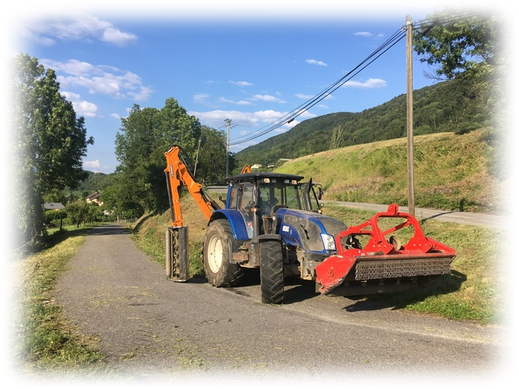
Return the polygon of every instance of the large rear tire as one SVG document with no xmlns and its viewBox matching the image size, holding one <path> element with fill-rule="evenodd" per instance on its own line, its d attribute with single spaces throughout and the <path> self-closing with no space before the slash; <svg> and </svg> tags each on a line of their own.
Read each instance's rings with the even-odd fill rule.
<svg viewBox="0 0 519 389">
<path fill-rule="evenodd" d="M 283 267 L 282 246 L 280 241 L 272 240 L 267 240 L 260 243 L 260 270 L 261 294 L 262 302 L 268 304 L 281 304 L 284 299 L 284 280 Z"/>
<path fill-rule="evenodd" d="M 234 286 L 243 277 L 244 271 L 238 264 L 234 264 L 229 261 L 233 251 L 237 250 L 237 244 L 235 240 L 230 226 L 228 220 L 219 219 L 212 222 L 207 229 L 204 245 L 204 267 L 206 276 L 210 284 L 217 287 Z"/>
</svg>

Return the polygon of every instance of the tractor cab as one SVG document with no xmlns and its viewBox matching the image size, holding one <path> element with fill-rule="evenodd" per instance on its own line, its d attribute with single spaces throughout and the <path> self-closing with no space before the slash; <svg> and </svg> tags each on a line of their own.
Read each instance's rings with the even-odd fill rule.
<svg viewBox="0 0 519 389">
<path fill-rule="evenodd" d="M 274 173 L 244 173 L 236 176 L 227 178 L 229 189 L 227 200 L 227 208 L 238 210 L 242 215 L 246 225 L 248 235 L 251 240 L 259 235 L 275 233 L 276 213 L 281 208 L 285 208 L 320 212 L 321 208 L 319 201 L 322 191 L 320 186 L 316 186 L 319 190 L 315 191 L 311 180 L 301 184 L 302 176 Z"/>
</svg>

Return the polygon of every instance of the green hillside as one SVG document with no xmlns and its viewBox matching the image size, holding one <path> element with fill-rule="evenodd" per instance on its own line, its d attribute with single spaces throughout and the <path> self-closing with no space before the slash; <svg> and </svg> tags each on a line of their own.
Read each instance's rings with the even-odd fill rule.
<svg viewBox="0 0 519 389">
<path fill-rule="evenodd" d="M 445 133 L 415 136 L 415 163 L 414 167 L 415 189 L 415 203 L 417 207 L 476 212 L 498 212 L 500 204 L 499 198 L 500 182 L 499 167 L 500 154 L 494 146 L 489 130 L 480 129 L 463 134 Z M 407 205 L 407 137 L 352 146 L 309 155 L 287 162 L 275 170 L 278 172 L 302 175 L 322 184 L 325 191 L 324 199 L 331 200 L 388 204 L 394 202 L 400 205 Z"/>
<path fill-rule="evenodd" d="M 254 146 L 249 147 L 237 153 L 237 166 L 260 164 L 265 165 L 274 163 L 283 158 L 289 159 L 337 148 L 366 143 L 403 137 L 406 135 L 406 95 L 401 95 L 381 105 L 358 113 L 340 112 L 321 116 L 303 121 L 285 133 L 270 138 Z M 460 78 L 443 82 L 414 91 L 414 134 L 419 135 L 446 132 L 464 133 L 479 128 L 492 126 L 488 91 L 484 85 L 473 80 Z"/>
</svg>

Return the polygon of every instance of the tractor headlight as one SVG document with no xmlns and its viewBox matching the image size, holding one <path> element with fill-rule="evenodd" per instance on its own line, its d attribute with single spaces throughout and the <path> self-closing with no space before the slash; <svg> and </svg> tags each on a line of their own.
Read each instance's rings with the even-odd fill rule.
<svg viewBox="0 0 519 389">
<path fill-rule="evenodd" d="M 331 235 L 325 234 L 321 234 L 321 237 L 323 244 L 325 250 L 336 250 L 335 241 L 334 237 Z"/>
</svg>

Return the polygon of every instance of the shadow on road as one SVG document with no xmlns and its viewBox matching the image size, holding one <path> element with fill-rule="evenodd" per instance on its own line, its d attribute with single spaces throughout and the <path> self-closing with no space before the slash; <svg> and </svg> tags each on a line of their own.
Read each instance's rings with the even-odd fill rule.
<svg viewBox="0 0 519 389">
<path fill-rule="evenodd" d="M 112 225 L 104 225 L 93 228 L 89 230 L 88 235 L 116 235 L 129 234 L 130 230 L 122 225 L 116 224 Z"/>
<path fill-rule="evenodd" d="M 299 302 L 313 298 L 321 294 L 315 291 L 315 283 L 312 281 L 308 281 L 297 279 L 285 279 L 285 295 L 283 304 L 290 304 Z"/>
<path fill-rule="evenodd" d="M 427 297 L 450 293 L 459 290 L 462 284 L 467 278 L 464 274 L 454 270 L 451 270 L 450 274 L 442 276 L 424 285 L 405 291 L 377 295 L 359 296 L 355 298 L 350 296 L 349 300 L 358 300 L 354 303 L 347 306 L 343 309 L 349 312 L 374 310 L 391 308 L 394 309 L 402 309 L 409 305 L 424 301 Z"/>
<path fill-rule="evenodd" d="M 438 213 L 422 219 L 422 222 L 427 222 L 425 221 L 429 220 L 441 217 L 441 216 L 449 214 L 453 214 L 455 212 L 453 211 L 446 211 L 444 212 Z"/>
</svg>

